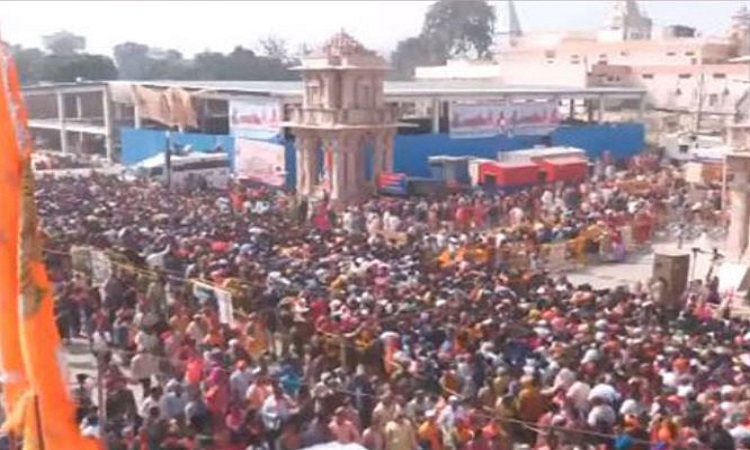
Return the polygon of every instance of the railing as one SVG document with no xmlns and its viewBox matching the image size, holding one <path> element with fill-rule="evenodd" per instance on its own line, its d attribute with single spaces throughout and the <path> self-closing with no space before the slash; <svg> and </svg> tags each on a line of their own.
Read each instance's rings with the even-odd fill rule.
<svg viewBox="0 0 750 450">
<path fill-rule="evenodd" d="M 361 125 L 374 125 L 386 123 L 392 123 L 398 120 L 398 109 L 393 105 L 386 105 L 385 107 L 377 109 L 344 109 L 340 110 L 324 108 L 304 108 L 298 107 L 291 110 L 290 117 L 291 121 L 311 125 L 317 125 L 326 126 L 339 124 L 356 126 Z"/>
</svg>

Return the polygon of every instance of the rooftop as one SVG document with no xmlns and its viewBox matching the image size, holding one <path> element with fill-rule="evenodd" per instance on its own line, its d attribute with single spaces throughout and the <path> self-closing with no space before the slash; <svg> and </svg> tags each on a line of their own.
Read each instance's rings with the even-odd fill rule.
<svg viewBox="0 0 750 450">
<path fill-rule="evenodd" d="M 393 98 L 431 98 L 436 97 L 445 99 L 508 96 L 558 96 L 582 97 L 603 95 L 613 97 L 624 97 L 633 98 L 645 95 L 645 89 L 639 88 L 600 87 L 581 88 L 566 86 L 541 86 L 507 85 L 497 80 L 487 79 L 386 81 L 384 88 L 386 96 Z M 302 81 L 164 81 L 122 81 L 70 83 L 28 86 L 23 89 L 27 95 L 52 91 L 77 92 L 101 88 L 109 84 L 122 86 L 132 84 L 155 88 L 179 87 L 207 96 L 211 95 L 240 96 L 244 95 L 257 96 L 283 97 L 292 99 L 301 98 L 303 92 Z"/>
</svg>

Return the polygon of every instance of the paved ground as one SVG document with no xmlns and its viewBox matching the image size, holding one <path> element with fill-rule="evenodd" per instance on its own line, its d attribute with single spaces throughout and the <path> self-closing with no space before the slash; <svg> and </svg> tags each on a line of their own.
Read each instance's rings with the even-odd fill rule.
<svg viewBox="0 0 750 450">
<path fill-rule="evenodd" d="M 690 249 L 695 246 L 708 253 L 698 254 L 694 261 L 691 254 L 691 270 L 695 278 L 704 278 L 709 270 L 711 257 L 710 252 L 714 244 L 721 252 L 724 246 L 720 243 L 705 242 L 699 239 L 694 241 L 684 243 L 680 251 L 676 241 L 667 241 L 655 244 L 650 248 L 630 255 L 625 262 L 596 265 L 574 271 L 568 274 L 569 280 L 575 284 L 582 284 L 587 283 L 598 289 L 612 288 L 624 284 L 631 284 L 638 281 L 648 280 L 652 275 L 654 254 L 660 251 L 671 252 L 681 251 L 690 254 Z"/>
</svg>

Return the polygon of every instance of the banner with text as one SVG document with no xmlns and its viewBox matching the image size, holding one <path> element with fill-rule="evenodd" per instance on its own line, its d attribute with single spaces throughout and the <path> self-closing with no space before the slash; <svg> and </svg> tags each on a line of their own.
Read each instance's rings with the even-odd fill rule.
<svg viewBox="0 0 750 450">
<path fill-rule="evenodd" d="M 539 102 L 513 103 L 451 103 L 450 120 L 450 134 L 452 138 L 473 138 L 490 137 L 504 134 L 527 135 L 545 135 L 557 128 L 561 119 L 556 101 L 551 100 Z"/>
<path fill-rule="evenodd" d="M 273 186 L 283 186 L 285 182 L 285 150 L 284 146 L 267 142 L 258 141 L 246 139 L 235 139 L 235 172 L 238 179 L 245 180 L 249 180 Z"/>
<path fill-rule="evenodd" d="M 281 135 L 281 124 L 283 120 L 283 113 L 282 104 L 278 99 L 262 98 L 263 99 L 243 100 L 233 100 L 229 102 L 229 122 L 230 134 L 237 138 L 263 140 L 270 140 L 276 138 Z"/>
</svg>

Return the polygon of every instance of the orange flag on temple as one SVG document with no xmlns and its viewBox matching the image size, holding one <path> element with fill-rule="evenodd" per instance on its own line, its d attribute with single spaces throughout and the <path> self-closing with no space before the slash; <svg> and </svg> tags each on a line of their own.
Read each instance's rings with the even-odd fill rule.
<svg viewBox="0 0 750 450">
<path fill-rule="evenodd" d="M 2 42 L 0 49 L 0 88 L 3 92 L 0 107 L 0 129 L 3 133 L 0 160 L 16 161 L 11 166 L 1 165 L 6 170 L 1 181 L 4 196 L 0 197 L 0 210 L 10 218 L 2 221 L 2 232 L 16 232 L 16 236 L 7 236 L 0 257 L 4 268 L 17 268 L 16 272 L 2 272 L 2 293 L 10 294 L 9 285 L 15 292 L 8 298 L 17 299 L 18 306 L 0 310 L 0 325 L 15 326 L 28 387 L 16 401 L 10 414 L 10 431 L 18 433 L 23 432 L 24 450 L 56 449 L 94 450 L 99 448 L 98 441 L 81 436 L 75 417 L 75 406 L 70 396 L 61 356 L 62 348 L 55 322 L 53 293 L 45 268 L 34 194 L 34 180 L 31 164 L 31 144 L 27 129 L 27 120 L 16 69 L 7 45 Z M 10 362 L 4 354 L 2 363 Z M 5 344 L 4 335 L 0 340 L 0 344 Z M 4 345 L 0 350 L 7 351 Z"/>
</svg>

